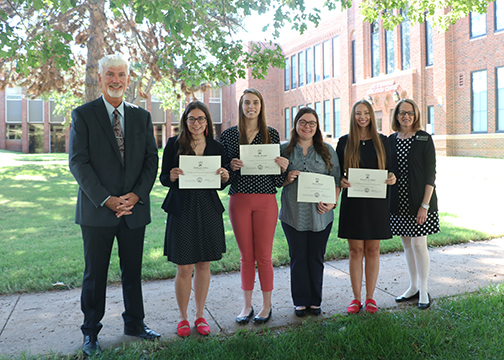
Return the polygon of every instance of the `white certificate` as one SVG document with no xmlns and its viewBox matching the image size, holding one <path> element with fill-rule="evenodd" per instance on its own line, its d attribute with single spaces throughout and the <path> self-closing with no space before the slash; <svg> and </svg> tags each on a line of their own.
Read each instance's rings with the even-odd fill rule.
<svg viewBox="0 0 504 360">
<path fill-rule="evenodd" d="M 179 189 L 220 189 L 221 185 L 221 178 L 219 174 L 216 174 L 217 170 L 221 167 L 221 156 L 202 156 L 180 155 L 179 160 L 179 167 L 184 173 L 184 175 L 179 175 Z"/>
<path fill-rule="evenodd" d="M 348 180 L 351 185 L 348 189 L 348 197 L 361 198 L 386 198 L 387 189 L 387 185 L 385 184 L 388 174 L 387 170 L 351 168 L 348 171 Z"/>
<path fill-rule="evenodd" d="M 298 178 L 298 202 L 303 202 L 316 203 L 320 202 L 325 203 L 336 203 L 336 185 L 333 176 L 326 175 L 315 173 L 301 172 Z"/>
<path fill-rule="evenodd" d="M 240 160 L 242 160 L 244 165 L 241 169 L 241 175 L 277 175 L 281 174 L 280 166 L 275 161 L 276 157 L 280 156 L 280 144 L 261 144 L 259 145 L 240 145 Z"/>
</svg>

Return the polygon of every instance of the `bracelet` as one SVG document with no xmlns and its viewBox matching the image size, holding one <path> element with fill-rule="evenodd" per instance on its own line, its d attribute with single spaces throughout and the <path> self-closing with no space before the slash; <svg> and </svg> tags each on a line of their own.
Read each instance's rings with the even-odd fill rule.
<svg viewBox="0 0 504 360">
<path fill-rule="evenodd" d="M 430 205 L 422 203 L 421 205 L 424 209 L 429 210 L 430 206 Z"/>
</svg>

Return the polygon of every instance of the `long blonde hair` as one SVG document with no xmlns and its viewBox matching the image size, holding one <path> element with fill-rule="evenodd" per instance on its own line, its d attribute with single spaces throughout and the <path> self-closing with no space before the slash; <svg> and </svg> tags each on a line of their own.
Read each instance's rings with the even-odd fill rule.
<svg viewBox="0 0 504 360">
<path fill-rule="evenodd" d="M 258 97 L 260 101 L 261 105 L 261 110 L 258 116 L 258 126 L 262 144 L 270 144 L 271 140 L 267 125 L 266 118 L 266 112 L 264 100 L 261 94 L 258 90 L 250 88 L 245 90 L 244 91 L 239 101 L 239 119 L 238 123 L 239 137 L 239 144 L 249 144 L 246 133 L 246 122 L 245 115 L 243 112 L 243 108 L 244 96 L 249 93 L 254 95 Z"/>
<path fill-rule="evenodd" d="M 377 154 L 378 162 L 378 169 L 385 169 L 386 165 L 386 154 L 384 146 L 377 131 L 375 115 L 371 104 L 365 100 L 359 100 L 352 107 L 350 118 L 350 129 L 347 143 L 345 148 L 344 157 L 344 170 L 347 175 L 348 173 L 348 168 L 359 168 L 360 160 L 360 145 L 359 126 L 355 118 L 356 107 L 361 104 L 364 104 L 367 108 L 370 114 L 370 121 L 368 126 L 369 132 Z"/>
</svg>

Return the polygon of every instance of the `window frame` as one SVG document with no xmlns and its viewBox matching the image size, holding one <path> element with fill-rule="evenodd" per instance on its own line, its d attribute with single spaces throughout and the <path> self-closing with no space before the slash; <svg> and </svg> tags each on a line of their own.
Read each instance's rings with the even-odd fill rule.
<svg viewBox="0 0 504 360">
<path fill-rule="evenodd" d="M 297 87 L 297 73 L 296 75 L 297 67 L 297 58 L 296 54 L 295 54 L 290 57 L 291 67 L 290 73 L 291 75 L 291 79 L 290 81 L 291 85 L 291 89 L 296 89 Z"/>
<path fill-rule="evenodd" d="M 333 99 L 333 138 L 339 138 L 341 135 L 341 102 L 339 97 Z M 337 102 L 338 106 L 335 106 Z"/>
<path fill-rule="evenodd" d="M 500 66 L 495 68 L 495 109 L 496 119 L 495 126 L 496 132 L 500 133 L 504 132 L 504 66 Z M 499 88 L 502 88 L 502 99 L 499 98 Z M 499 70 L 501 70 L 501 77 L 499 77 Z M 501 87 L 498 86 L 501 85 Z"/>
<path fill-rule="evenodd" d="M 370 29 L 371 63 L 371 77 L 378 77 L 380 74 L 380 44 L 379 29 L 379 25 L 378 21 L 374 21 L 374 22 L 370 24 Z"/>
<path fill-rule="evenodd" d="M 427 17 L 427 12 L 425 15 L 424 27 L 425 33 L 425 43 L 426 51 L 425 49 L 426 60 L 425 58 L 426 63 L 426 67 L 429 66 L 433 66 L 434 49 L 433 42 L 433 32 L 432 25 L 428 18 Z M 432 48 L 432 51 L 429 51 L 429 43 Z M 430 37 L 429 35 L 430 32 Z"/>
<path fill-rule="evenodd" d="M 290 89 L 290 66 L 289 68 L 290 62 L 290 58 L 286 58 L 284 61 L 284 91 L 289 91 Z"/>
<path fill-rule="evenodd" d="M 481 69 L 483 70 L 472 71 L 471 74 L 471 108 L 470 112 L 471 118 L 471 133 L 488 133 L 488 73 L 487 69 Z M 475 111 L 474 107 L 475 103 L 474 98 L 475 98 L 474 94 L 474 75 L 477 73 L 481 73 L 484 72 L 486 76 L 485 75 L 486 85 L 486 115 L 485 130 L 474 130 L 475 126 L 474 117 Z M 478 111 L 478 113 L 480 112 L 482 111 Z"/>
<path fill-rule="evenodd" d="M 486 36 L 487 34 L 487 20 L 486 13 L 481 14 L 472 12 L 470 12 L 469 15 L 469 31 L 470 39 L 475 39 Z M 483 33 L 474 35 L 473 32 L 473 14 L 477 15 L 477 17 L 484 17 L 484 21 L 483 22 L 485 26 L 484 27 L 484 31 Z"/>
</svg>

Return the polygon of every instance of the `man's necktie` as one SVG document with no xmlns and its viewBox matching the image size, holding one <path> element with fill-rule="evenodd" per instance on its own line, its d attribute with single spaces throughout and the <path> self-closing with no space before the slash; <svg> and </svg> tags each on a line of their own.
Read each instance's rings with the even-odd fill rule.
<svg viewBox="0 0 504 360">
<path fill-rule="evenodd" d="M 113 113 L 114 115 L 113 125 L 113 129 L 122 158 L 124 161 L 124 142 L 123 133 L 119 117 L 119 113 L 117 109 L 115 109 Z"/>
</svg>

